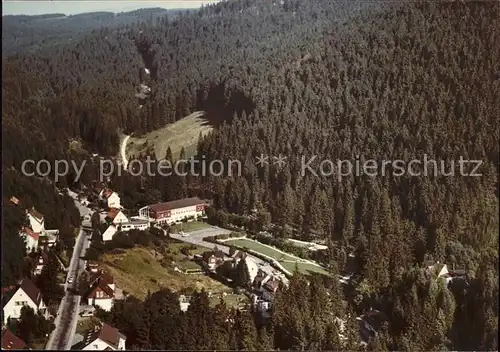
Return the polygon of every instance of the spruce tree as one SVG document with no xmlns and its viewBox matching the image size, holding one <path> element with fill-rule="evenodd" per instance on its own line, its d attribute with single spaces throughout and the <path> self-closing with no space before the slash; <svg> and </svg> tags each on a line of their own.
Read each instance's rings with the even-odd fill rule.
<svg viewBox="0 0 500 352">
<path fill-rule="evenodd" d="M 59 283 L 58 275 L 60 268 L 58 261 L 54 253 L 50 252 L 45 254 L 48 260 L 44 266 L 40 275 L 36 281 L 42 293 L 43 298 L 47 306 L 52 303 L 59 302 L 63 298 L 64 294 L 64 290 Z"/>
<path fill-rule="evenodd" d="M 239 311 L 236 316 L 235 324 L 237 333 L 238 349 L 243 350 L 250 351 L 257 350 L 258 344 L 258 335 L 257 331 L 253 317 L 249 311 Z"/>
<path fill-rule="evenodd" d="M 139 347 L 143 349 L 147 349 L 150 348 L 150 330 L 151 318 L 148 313 L 147 310 L 144 310 L 141 318 L 140 323 L 137 329 L 137 343 Z"/>
<path fill-rule="evenodd" d="M 248 286 L 250 282 L 250 275 L 247 263 L 245 258 L 241 258 L 238 263 L 236 267 L 236 285 L 243 288 L 249 287 Z"/>
</svg>

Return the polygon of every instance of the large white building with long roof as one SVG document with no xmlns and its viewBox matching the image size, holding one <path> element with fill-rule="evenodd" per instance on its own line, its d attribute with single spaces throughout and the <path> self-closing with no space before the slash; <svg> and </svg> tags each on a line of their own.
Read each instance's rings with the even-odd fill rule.
<svg viewBox="0 0 500 352">
<path fill-rule="evenodd" d="M 176 223 L 188 218 L 197 218 L 205 215 L 205 210 L 207 203 L 197 197 L 192 197 L 163 203 L 159 203 L 147 206 L 139 209 L 139 218 L 155 222 L 160 225 L 168 224 L 168 225 Z"/>
</svg>

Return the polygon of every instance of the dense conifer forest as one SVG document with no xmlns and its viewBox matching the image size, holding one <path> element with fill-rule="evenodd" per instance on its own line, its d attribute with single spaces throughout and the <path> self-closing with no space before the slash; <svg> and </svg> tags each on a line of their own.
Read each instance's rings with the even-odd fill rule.
<svg viewBox="0 0 500 352">
<path fill-rule="evenodd" d="M 73 40 L 49 38 L 50 47 L 31 48 L 39 34 L 9 43 L 11 52 L 19 45 L 29 49 L 8 56 L 3 65 L 3 228 L 2 285 L 9 285 L 22 275 L 23 247 L 16 232 L 24 219 L 20 209 L 8 201 L 14 195 L 30 205 L 35 204 L 53 225 L 69 229 L 79 225 L 78 212 L 68 197 L 59 195 L 51 181 L 20 175 L 23 159 L 58 159 L 89 160 L 89 165 L 80 184 L 89 184 L 97 175 L 90 153 L 113 157 L 118 151 L 118 131 L 141 134 L 162 127 L 198 110 L 205 111 L 215 130 L 199 142 L 197 154 L 209 160 L 241 160 L 243 173 L 238 177 L 154 177 L 112 176 L 111 184 L 122 196 L 126 208 L 135 209 L 155 201 L 164 201 L 195 195 L 211 199 L 216 214 L 238 214 L 247 219 L 253 213 L 274 225 L 276 237 L 323 241 L 331 247 L 323 261 L 334 275 L 343 269 L 351 252 L 355 253 L 361 280 L 353 300 L 342 301 L 339 284 L 295 275 L 288 289 L 278 296 L 271 322 L 255 319 L 250 312 L 234 312 L 222 305 L 209 309 L 205 293 L 198 294 L 187 313 L 181 313 L 172 291 L 152 293 L 142 304 L 132 298 L 115 306 L 105 319 L 126 333 L 130 347 L 161 349 L 298 349 L 317 350 L 358 349 L 339 340 L 335 317 L 353 317 L 371 306 L 386 313 L 389 321 L 368 348 L 375 350 L 498 350 L 498 191 L 500 88 L 500 5 L 496 2 L 358 2 L 311 0 L 229 0 L 188 13 L 145 15 L 140 19 L 111 25 L 98 14 L 91 15 L 97 30 L 78 31 Z M 356 156 L 378 160 L 422 160 L 424 155 L 434 160 L 481 160 L 480 177 L 446 176 L 348 176 L 341 178 L 300 173 L 301 158 L 355 160 Z M 421 268 L 429 259 L 467 268 L 468 286 L 447 288 L 426 278 Z M 255 166 L 256 156 L 288 156 L 284 168 Z M 140 109 L 135 93 L 142 81 L 151 86 L 151 94 Z M 79 151 L 68 147 L 74 139 L 82 143 Z M 58 186 L 72 185 L 72 174 Z M 349 322 L 346 334 L 355 333 Z M 146 78 L 144 67 L 152 73 Z"/>
</svg>

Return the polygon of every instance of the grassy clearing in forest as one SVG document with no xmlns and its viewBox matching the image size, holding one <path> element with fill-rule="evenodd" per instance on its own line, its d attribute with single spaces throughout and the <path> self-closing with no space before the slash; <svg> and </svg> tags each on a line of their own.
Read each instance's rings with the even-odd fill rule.
<svg viewBox="0 0 500 352">
<path fill-rule="evenodd" d="M 174 291 L 178 291 L 184 288 L 191 288 L 199 290 L 203 289 L 216 293 L 231 292 L 231 289 L 219 282 L 203 274 L 185 274 L 172 269 L 163 267 L 150 249 L 146 248 L 137 247 L 125 251 L 119 254 L 105 254 L 102 259 L 103 265 L 114 277 L 117 287 L 142 300 L 147 295 L 148 291 L 153 292 L 158 291 L 161 287 L 169 288 Z M 179 254 L 173 256 L 177 262 Z"/>
<path fill-rule="evenodd" d="M 200 133 L 201 132 L 203 136 L 210 132 L 213 128 L 209 123 L 209 121 L 203 117 L 203 112 L 195 112 L 180 120 L 159 129 L 150 132 L 140 136 L 131 136 L 127 143 L 126 154 L 129 159 L 132 155 L 137 155 L 149 149 L 153 149 L 157 159 L 161 159 L 165 158 L 167 148 L 170 146 L 174 160 L 179 158 L 182 147 L 184 147 L 186 154 L 186 158 L 196 154 L 196 150 Z"/>
</svg>

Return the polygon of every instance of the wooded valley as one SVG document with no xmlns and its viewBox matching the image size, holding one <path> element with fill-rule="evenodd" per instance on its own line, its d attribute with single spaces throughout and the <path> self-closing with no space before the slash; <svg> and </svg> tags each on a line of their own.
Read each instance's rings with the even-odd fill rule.
<svg viewBox="0 0 500 352">
<path fill-rule="evenodd" d="M 113 175 L 110 184 L 122 197 L 126 208 L 137 209 L 150 203 L 194 196 L 212 199 L 213 217 L 230 214 L 263 219 L 258 231 L 273 223 L 276 237 L 321 241 L 330 247 L 322 261 L 334 275 L 343 270 L 352 251 L 356 256 L 361 285 L 345 307 L 339 284 L 314 278 L 308 287 L 298 273 L 277 301 L 272 320 L 264 323 L 247 312 L 231 312 L 225 307 L 209 308 L 203 292 L 196 297 L 191 313 L 180 313 L 169 290 L 150 294 L 145 302 L 123 301 L 104 318 L 126 332 L 134 347 L 160 349 L 283 349 L 338 350 L 341 344 L 333 317 L 357 314 L 371 306 L 387 313 L 389 322 L 368 349 L 377 350 L 498 350 L 498 314 L 499 142 L 498 117 L 500 113 L 500 5 L 496 2 L 358 2 L 311 0 L 230 0 L 189 12 L 147 14 L 108 26 L 106 20 L 71 39 L 46 37 L 51 46 L 32 47 L 31 43 L 40 41 L 43 35 L 31 30 L 9 45 L 30 48 L 7 56 L 3 68 L 3 228 L 2 285 L 9 286 L 22 276 L 23 244 L 17 233 L 24 215 L 8 199 L 15 195 L 28 204 L 36 204 L 52 226 L 60 228 L 68 248 L 72 246 L 70 234 L 81 221 L 70 197 L 59 195 L 51 180 L 21 175 L 21 163 L 27 159 L 89 161 L 81 181 L 73 183 L 74 173 L 59 182 L 58 187 L 90 185 L 99 173 L 92 152 L 109 158 L 118 154 L 118 132 L 139 134 L 158 129 L 200 109 L 215 128 L 198 142 L 197 157 L 209 160 L 241 160 L 243 173 L 240 177 L 186 176 L 135 177 L 129 174 Z M 415 177 L 408 175 L 325 177 L 299 174 L 301 157 L 317 155 L 319 159 L 354 160 L 358 155 L 379 161 L 422 159 L 424 154 L 435 160 L 481 160 L 480 177 L 442 176 Z M 422 263 L 431 260 L 467 268 L 469 285 L 446 288 L 425 277 Z M 285 167 L 258 168 L 254 162 L 260 154 L 288 156 Z M 142 102 L 134 95 L 142 82 L 151 87 L 151 94 Z M 235 328 L 227 330 L 225 316 L 236 318 Z M 68 146 L 75 139 L 82 145 L 78 150 Z M 156 156 L 152 152 L 143 154 L 139 159 Z M 18 37 L 17 30 L 3 34 Z M 167 154 L 172 161 L 183 156 Z M 342 348 L 352 350 L 359 348 L 351 345 Z"/>
</svg>

